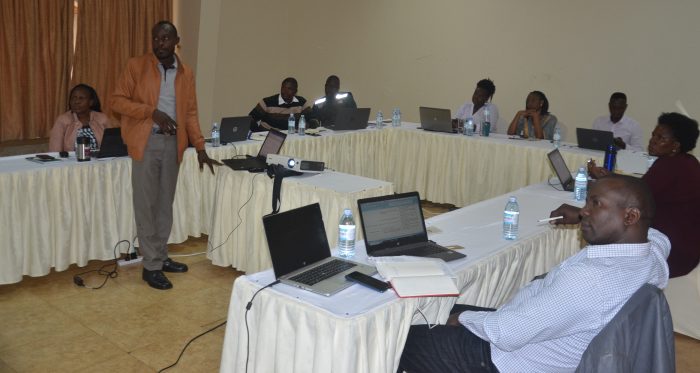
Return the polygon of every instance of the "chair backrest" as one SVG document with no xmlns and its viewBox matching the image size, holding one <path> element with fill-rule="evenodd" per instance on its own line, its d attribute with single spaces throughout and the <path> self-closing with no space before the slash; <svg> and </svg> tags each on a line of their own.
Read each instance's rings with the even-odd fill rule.
<svg viewBox="0 0 700 373">
<path fill-rule="evenodd" d="M 583 355 L 576 372 L 675 372 L 675 352 L 673 328 L 669 307 L 662 291 L 655 286 L 646 283 L 636 292 L 631 297 L 614 317 L 590 343 Z"/>
</svg>

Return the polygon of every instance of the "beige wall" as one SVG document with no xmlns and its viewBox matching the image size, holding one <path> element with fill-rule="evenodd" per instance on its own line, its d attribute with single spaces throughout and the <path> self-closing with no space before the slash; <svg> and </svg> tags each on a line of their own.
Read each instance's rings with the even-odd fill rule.
<svg viewBox="0 0 700 373">
<path fill-rule="evenodd" d="M 581 2 L 545 0 L 478 2 L 474 1 L 364 0 L 341 2 L 314 0 L 297 0 L 293 8 L 274 0 L 201 1 L 198 64 L 198 88 L 203 128 L 208 131 L 212 119 L 227 115 L 245 115 L 261 97 L 277 92 L 282 79 L 291 74 L 300 82 L 299 94 L 309 99 L 322 95 L 325 76 L 334 73 L 341 77 L 341 89 L 353 91 L 359 105 L 390 112 L 393 107 L 400 106 L 406 120 L 417 121 L 419 105 L 455 108 L 471 96 L 475 82 L 484 77 L 492 77 L 497 87 L 494 101 L 501 111 L 501 132 L 518 109 L 522 108 L 528 91 L 539 89 L 548 95 L 551 110 L 568 129 L 567 140 L 575 140 L 572 129 L 578 126 L 588 127 L 596 116 L 606 113 L 609 94 L 616 90 L 627 92 L 629 99 L 628 114 L 643 125 L 646 142 L 660 112 L 676 110 L 675 101 L 681 99 L 692 116 L 700 117 L 700 75 L 697 70 L 700 53 L 700 25 L 694 17 L 700 13 L 700 2 L 689 0 L 664 2 L 652 0 L 585 1 Z"/>
</svg>

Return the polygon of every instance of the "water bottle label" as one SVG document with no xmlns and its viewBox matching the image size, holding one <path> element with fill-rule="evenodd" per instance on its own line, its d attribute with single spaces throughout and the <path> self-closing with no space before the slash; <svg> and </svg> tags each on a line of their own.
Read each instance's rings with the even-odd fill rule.
<svg viewBox="0 0 700 373">
<path fill-rule="evenodd" d="M 356 227 L 353 225 L 340 225 L 339 228 L 339 238 L 342 242 L 342 240 L 353 241 L 355 240 L 355 233 Z"/>
<path fill-rule="evenodd" d="M 503 220 L 505 224 L 512 224 L 516 225 L 518 224 L 519 216 L 519 212 L 507 211 L 505 211 Z"/>
</svg>

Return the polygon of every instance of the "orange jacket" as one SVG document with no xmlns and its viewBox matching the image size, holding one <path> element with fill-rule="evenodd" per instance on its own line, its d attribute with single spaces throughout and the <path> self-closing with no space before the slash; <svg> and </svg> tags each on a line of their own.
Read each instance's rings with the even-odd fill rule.
<svg viewBox="0 0 700 373">
<path fill-rule="evenodd" d="M 110 100 L 111 107 L 114 112 L 121 115 L 121 132 L 123 139 L 127 146 L 129 155 L 135 160 L 143 159 L 145 148 L 154 123 L 152 115 L 157 108 L 161 76 L 158 67 L 159 62 L 152 52 L 144 55 L 129 59 L 125 69 L 116 83 L 116 88 Z M 189 143 L 193 144 L 197 150 L 204 150 L 205 142 L 200 130 L 196 97 L 196 87 L 193 73 L 190 67 L 183 64 L 179 58 L 175 81 L 176 111 L 177 135 L 178 155 L 178 162 L 181 162 L 183 154 Z"/>
</svg>

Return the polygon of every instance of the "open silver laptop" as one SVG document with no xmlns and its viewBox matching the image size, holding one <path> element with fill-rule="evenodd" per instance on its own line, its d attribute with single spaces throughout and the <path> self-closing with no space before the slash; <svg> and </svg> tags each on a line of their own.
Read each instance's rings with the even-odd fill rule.
<svg viewBox="0 0 700 373">
<path fill-rule="evenodd" d="M 367 265 L 331 256 L 319 203 L 309 205 L 272 215 L 264 216 L 263 222 L 274 272 L 276 277 L 280 282 L 326 296 L 334 294 L 354 284 L 344 278 L 346 274 L 356 271 L 369 275 L 376 274 L 376 268 Z"/>
<path fill-rule="evenodd" d="M 457 131 L 452 126 L 451 113 L 449 109 L 445 109 L 426 107 L 419 107 L 421 126 L 422 129 L 430 131 L 435 131 L 451 133 L 455 133 Z"/>
<path fill-rule="evenodd" d="M 427 232 L 423 216 L 418 192 L 405 193 L 362 199 L 358 200 L 359 213 L 365 238 L 366 251 L 369 256 L 398 256 L 403 255 L 438 258 L 447 261 L 464 258 L 465 255 L 441 246 L 428 240 Z"/>
</svg>

